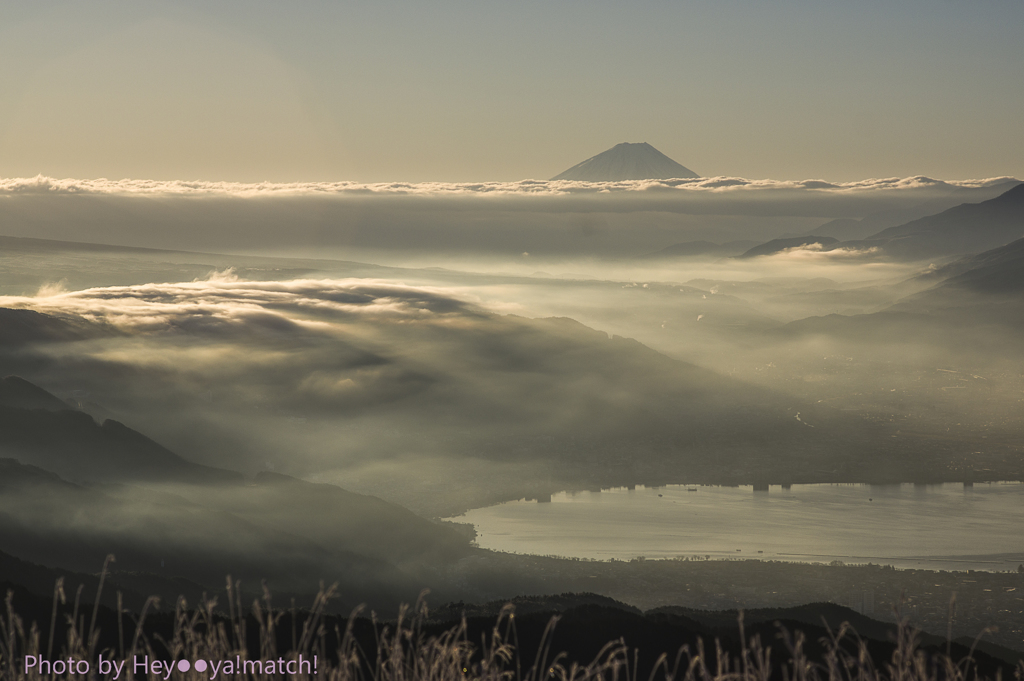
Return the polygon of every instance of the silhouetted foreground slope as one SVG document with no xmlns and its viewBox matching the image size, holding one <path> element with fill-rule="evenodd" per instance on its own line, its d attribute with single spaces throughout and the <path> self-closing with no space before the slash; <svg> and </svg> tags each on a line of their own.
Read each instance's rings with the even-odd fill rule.
<svg viewBox="0 0 1024 681">
<path fill-rule="evenodd" d="M 884 621 L 866 616 L 841 605 L 824 602 L 781 608 L 757 608 L 743 611 L 744 623 L 753 626 L 761 626 L 784 620 L 791 629 L 802 629 L 807 635 L 811 630 L 827 628 L 836 632 L 847 623 L 860 637 L 878 642 L 893 642 L 898 639 L 900 627 L 894 616 Z M 727 634 L 734 628 L 740 612 L 736 610 L 710 611 L 671 606 L 649 610 L 647 616 L 665 615 L 672 617 L 683 617 L 700 627 L 713 629 Z M 968 637 L 956 639 L 953 644 L 958 647 L 954 656 L 964 657 L 973 647 L 1000 662 L 1014 665 L 1024 660 L 1024 650 L 1015 650 L 992 643 L 979 631 L 980 638 L 976 640 Z M 947 642 L 946 637 L 927 632 L 918 632 L 918 641 L 933 650 L 944 650 Z"/>
<path fill-rule="evenodd" d="M 85 656 L 74 642 L 95 633 L 95 649 L 120 660 L 144 654 L 157 659 L 219 662 L 236 658 L 263 662 L 319 655 L 317 673 L 293 675 L 297 679 L 314 678 L 334 669 L 344 678 L 359 678 L 360 674 L 384 681 L 432 679 L 495 678 L 505 671 L 510 679 L 677 678 L 707 681 L 725 677 L 739 680 L 809 678 L 841 679 L 852 670 L 864 681 L 981 678 L 1012 677 L 1014 663 L 956 643 L 935 642 L 933 636 L 920 645 L 907 630 L 859 618 L 866 631 L 857 638 L 835 625 L 805 621 L 817 613 L 848 622 L 851 611 L 824 603 L 758 614 L 742 621 L 733 613 L 693 613 L 707 622 L 668 609 L 643 615 L 614 603 L 596 605 L 589 594 L 557 596 L 562 608 L 516 612 L 512 606 L 497 614 L 445 621 L 430 616 L 422 604 L 396 621 L 340 618 L 326 613 L 326 593 L 319 596 L 312 610 L 274 609 L 270 593 L 248 611 L 228 582 L 227 608 L 208 605 L 192 611 L 182 602 L 177 612 L 148 613 L 142 623 L 138 644 L 127 644 L 117 631 L 136 629 L 133 615 L 118 615 L 106 607 L 74 606 L 78 619 L 59 617 L 53 633 L 62 657 Z M 14 632 L 0 643 L 0 660 L 41 653 L 42 641 L 49 641 L 52 601 L 13 587 L 11 601 L 24 632 L 34 621 L 42 634 L 35 642 Z M 867 632 L 896 634 L 892 640 L 876 638 Z M 969 668 L 958 668 L 955 661 L 970 658 Z M 62 615 L 70 606 L 57 604 Z M 16 678 L 10 666 L 2 672 Z M 86 632 L 85 621 L 95 622 Z"/>
<path fill-rule="evenodd" d="M 105 586 L 102 591 L 98 574 L 49 567 L 21 559 L 0 550 L 0 594 L 12 587 L 30 597 L 25 603 L 30 603 L 50 599 L 51 603 L 55 587 L 59 580 L 66 596 L 80 594 L 80 602 L 87 604 L 95 604 L 98 593 L 101 598 L 100 604 L 116 612 L 118 593 L 125 609 L 135 613 L 141 612 L 148 598 L 152 596 L 161 600 L 156 608 L 172 606 L 179 597 L 184 597 L 189 603 L 199 603 L 204 592 L 212 593 L 211 589 L 179 577 L 165 577 L 152 572 L 132 572 L 120 570 L 117 562 L 109 564 L 109 571 L 104 581 Z M 260 595 L 252 590 L 254 596 Z"/>
</svg>

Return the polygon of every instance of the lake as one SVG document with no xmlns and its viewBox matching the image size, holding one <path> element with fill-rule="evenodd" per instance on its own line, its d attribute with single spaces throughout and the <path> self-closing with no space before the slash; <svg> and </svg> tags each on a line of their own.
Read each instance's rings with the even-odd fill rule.
<svg viewBox="0 0 1024 681">
<path fill-rule="evenodd" d="M 751 486 L 730 487 L 689 485 L 558 493 L 548 502 L 521 500 L 473 510 L 451 520 L 471 523 L 477 528 L 479 546 L 498 551 L 594 559 L 670 558 L 753 559 L 816 562 L 874 563 L 942 570 L 1009 570 L 1024 562 L 1024 483 L 1006 483 L 919 485 L 815 485 L 772 486 L 766 491 L 754 491 Z"/>
</svg>

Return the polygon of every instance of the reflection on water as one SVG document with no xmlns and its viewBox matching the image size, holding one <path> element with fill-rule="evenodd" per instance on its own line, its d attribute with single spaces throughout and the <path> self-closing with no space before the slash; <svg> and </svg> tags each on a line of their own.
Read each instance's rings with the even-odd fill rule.
<svg viewBox="0 0 1024 681">
<path fill-rule="evenodd" d="M 992 483 L 973 485 L 799 485 L 767 488 L 677 485 L 655 488 L 617 489 L 552 495 L 550 503 L 523 500 L 472 510 L 456 520 L 476 525 L 479 546 L 499 551 L 596 559 L 667 558 L 752 558 L 812 562 L 884 563 L 906 568 L 998 570 L 1015 569 L 1024 557 L 1024 483 Z"/>
</svg>

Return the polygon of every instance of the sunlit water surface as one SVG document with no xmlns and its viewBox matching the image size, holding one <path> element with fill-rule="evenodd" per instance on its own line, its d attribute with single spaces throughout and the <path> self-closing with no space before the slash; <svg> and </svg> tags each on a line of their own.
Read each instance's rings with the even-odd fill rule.
<svg viewBox="0 0 1024 681">
<path fill-rule="evenodd" d="M 795 485 L 788 489 L 777 486 L 756 493 L 751 486 L 731 487 L 673 485 L 655 488 L 617 489 L 552 495 L 551 503 L 523 500 L 472 510 L 453 520 L 475 525 L 480 547 L 499 551 L 605 560 L 610 559 L 698 557 L 715 559 L 732 558 L 817 562 L 875 563 L 943 570 L 1014 570 L 1024 558 L 1024 483 L 985 483 L 969 487 L 961 484 L 872 486 L 866 485 Z"/>
</svg>

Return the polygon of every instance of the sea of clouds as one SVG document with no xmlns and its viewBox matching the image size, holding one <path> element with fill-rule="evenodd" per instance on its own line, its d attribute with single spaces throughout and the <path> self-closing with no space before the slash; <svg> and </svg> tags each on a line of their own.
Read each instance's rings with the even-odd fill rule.
<svg viewBox="0 0 1024 681">
<path fill-rule="evenodd" d="M 755 180 L 731 177 L 610 182 L 538 181 L 463 183 L 396 183 L 316 182 L 280 184 L 122 179 L 62 179 L 41 176 L 0 180 L 0 235 L 187 251 L 284 255 L 402 264 L 487 269 L 493 266 L 480 258 L 509 262 L 519 259 L 634 258 L 686 241 L 704 240 L 720 244 L 738 241 L 764 242 L 779 237 L 807 234 L 835 218 L 856 219 L 883 214 L 895 217 L 878 229 L 933 214 L 957 205 L 988 200 L 1009 189 L 1015 181 L 1008 177 L 952 181 L 922 177 L 872 179 L 843 183 L 820 180 Z"/>
<path fill-rule="evenodd" d="M 512 182 L 449 183 L 443 182 L 406 183 L 402 182 L 364 183 L 347 181 L 282 183 L 246 183 L 207 181 L 120 179 L 92 179 L 56 178 L 39 175 L 31 178 L 0 178 L 0 194 L 38 193 L 111 194 L 218 195 L 250 196 L 319 194 L 447 196 L 457 195 L 560 195 L 659 191 L 721 193 L 773 190 L 806 190 L 844 193 L 927 188 L 981 188 L 1012 181 L 1011 177 L 959 180 L 940 180 L 922 176 L 899 178 L 874 178 L 853 182 L 830 182 L 820 179 L 792 180 L 752 179 L 729 177 L 635 180 L 600 182 L 528 179 Z"/>
</svg>

